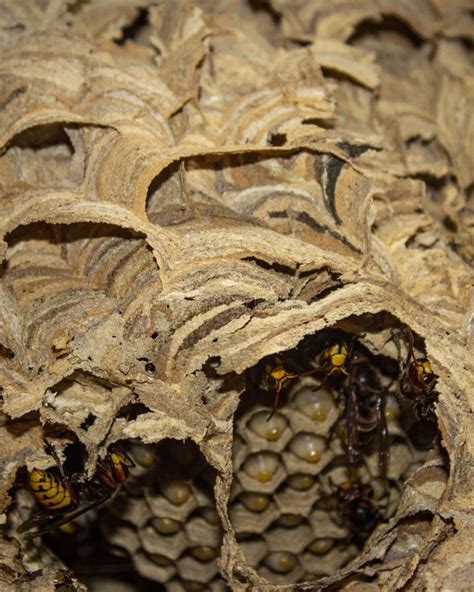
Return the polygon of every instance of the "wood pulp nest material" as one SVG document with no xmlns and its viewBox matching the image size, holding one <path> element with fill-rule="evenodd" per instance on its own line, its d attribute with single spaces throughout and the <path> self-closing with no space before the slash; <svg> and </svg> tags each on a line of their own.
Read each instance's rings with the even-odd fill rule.
<svg viewBox="0 0 474 592">
<path fill-rule="evenodd" d="M 0 222 L 2 267 L 0 288 L 1 488 L 0 589 L 44 591 L 84 589 L 45 543 L 17 535 L 16 528 L 34 512 L 25 469 L 46 469 L 54 463 L 44 449 L 43 437 L 53 442 L 65 466 L 79 462 L 83 488 L 92 479 L 114 443 L 121 442 L 138 455 L 130 480 L 103 514 L 104 539 L 117 554 L 126 554 L 148 583 L 163 582 L 168 590 L 203 589 L 270 590 L 275 586 L 255 568 L 262 560 L 270 574 L 293 570 L 292 557 L 263 552 L 260 541 L 239 540 L 227 505 L 245 477 L 234 477 L 233 451 L 249 442 L 238 405 L 250 392 L 245 376 L 268 355 L 291 351 L 306 338 L 333 326 L 358 336 L 369 350 L 398 361 L 392 330 L 410 326 L 438 378 L 436 411 L 440 433 L 439 444 L 404 487 L 398 508 L 353 561 L 316 583 L 281 582 L 280 590 L 347 589 L 358 590 L 469 590 L 472 586 L 473 386 L 473 135 L 472 9 L 469 2 L 370 0 L 361 2 L 305 0 L 133 1 L 1 0 Z M 188 460 L 185 454 L 174 465 L 153 451 L 171 441 L 185 441 L 198 456 L 205 480 L 192 473 L 170 475 Z M 134 590 L 131 583 L 106 572 L 91 578 L 89 588 Z M 159 548 L 158 532 L 175 528 L 184 534 L 171 545 L 176 564 Z M 283 415 L 291 426 L 307 421 L 283 403 Z M 119 504 L 127 496 L 134 500 L 115 523 Z M 161 511 L 171 500 L 184 499 L 167 514 Z M 216 520 L 223 539 L 217 544 L 213 525 Z M 73 537 L 78 554 L 88 545 Z M 312 548 L 322 553 L 326 534 Z M 83 518 L 97 524 L 92 511 Z M 145 491 L 149 478 L 156 490 Z"/>
</svg>

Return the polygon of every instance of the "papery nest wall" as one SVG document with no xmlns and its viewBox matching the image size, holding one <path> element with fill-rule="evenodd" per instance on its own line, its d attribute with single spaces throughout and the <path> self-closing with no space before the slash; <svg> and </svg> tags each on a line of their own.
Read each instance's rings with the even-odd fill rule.
<svg viewBox="0 0 474 592">
<path fill-rule="evenodd" d="M 121 439 L 155 443 L 167 438 L 194 441 L 216 473 L 215 496 L 224 534 L 219 570 L 233 589 L 272 589 L 247 564 L 236 542 L 226 507 L 232 478 L 233 416 L 245 386 L 245 371 L 267 355 L 291 349 L 306 336 L 345 320 L 387 313 L 421 337 L 439 381 L 437 411 L 442 445 L 449 460 L 449 480 L 438 475 L 439 457 L 406 488 L 397 514 L 357 561 L 320 585 L 356 586 L 362 575 L 383 589 L 469 589 L 472 497 L 472 295 L 473 77 L 469 59 L 473 17 L 467 3 L 409 2 L 322 3 L 318 2 L 213 3 L 184 1 L 176 3 L 2 3 L 1 219 L 2 255 L 0 338 L 0 380 L 3 402 L 1 495 L 3 518 L 2 586 L 53 590 L 62 583 L 44 560 L 26 555 L 6 525 L 18 468 L 46 462 L 42 448 L 43 427 L 66 430 L 84 444 L 89 472 L 110 444 Z M 396 359 L 394 345 L 369 322 L 366 340 Z M 411 518 L 417 537 L 403 546 Z M 135 418 L 125 411 L 134 405 L 141 410 Z M 298 589 L 314 589 L 314 584 L 299 584 Z"/>
</svg>

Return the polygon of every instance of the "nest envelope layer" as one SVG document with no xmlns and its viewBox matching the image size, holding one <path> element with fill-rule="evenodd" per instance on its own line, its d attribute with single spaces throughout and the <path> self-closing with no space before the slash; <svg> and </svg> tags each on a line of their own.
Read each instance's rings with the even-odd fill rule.
<svg viewBox="0 0 474 592">
<path fill-rule="evenodd" d="M 472 5 L 469 1 L 401 0 L 264 2 L 187 0 L 169 3 L 146 1 L 6 1 L 1 2 L 0 182 L 1 186 L 0 380 L 2 405 L 0 585 L 4 590 L 54 590 L 64 585 L 53 561 L 24 548 L 9 528 L 12 491 L 20 468 L 50 465 L 42 444 L 44 429 L 59 428 L 84 444 L 89 475 L 110 444 L 122 440 L 155 444 L 166 438 L 194 441 L 216 474 L 214 493 L 224 535 L 217 568 L 232 590 L 274 588 L 252 569 L 238 543 L 227 508 L 233 477 L 232 451 L 234 415 L 245 387 L 244 372 L 267 355 L 292 349 L 306 336 L 341 323 L 364 334 L 367 346 L 397 360 L 390 328 L 407 324 L 421 339 L 438 379 L 437 415 L 445 459 L 433 456 L 404 490 L 397 512 L 355 561 L 317 586 L 355 589 L 469 590 L 472 583 L 473 322 L 472 318 L 474 83 L 472 65 Z M 133 418 L 122 411 L 136 404 L 143 412 Z M 298 590 L 314 589 L 314 585 L 298 583 Z"/>
</svg>

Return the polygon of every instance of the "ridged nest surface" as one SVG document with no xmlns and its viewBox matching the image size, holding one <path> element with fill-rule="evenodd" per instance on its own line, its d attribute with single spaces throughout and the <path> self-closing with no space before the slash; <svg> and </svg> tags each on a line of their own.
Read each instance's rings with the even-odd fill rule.
<svg viewBox="0 0 474 592">
<path fill-rule="evenodd" d="M 473 137 L 472 9 L 469 2 L 432 0 L 294 1 L 195 0 L 160 3 L 149 0 L 83 1 L 3 0 L 1 6 L 0 231 L 2 264 L 0 290 L 1 489 L 0 587 L 4 590 L 80 590 L 82 586 L 43 542 L 18 535 L 15 528 L 37 510 L 27 487 L 27 470 L 54 465 L 43 439 L 53 443 L 63 463 L 72 462 L 71 444 L 78 448 L 82 483 L 91 480 L 108 451 L 122 443 L 138 465 L 99 521 L 104 540 L 116 552 L 130 553 L 137 573 L 172 590 L 194 589 L 273 590 L 349 589 L 354 590 L 469 590 L 472 584 L 473 384 Z M 397 458 L 395 443 L 410 448 L 411 461 L 388 476 L 395 483 L 382 505 L 385 521 L 372 534 L 369 545 L 334 557 L 330 567 L 312 570 L 312 557 L 326 553 L 345 528 L 330 501 L 348 466 L 335 391 L 333 421 L 315 428 L 298 406 L 299 378 L 284 394 L 272 421 L 282 417 L 287 433 L 268 446 L 258 433 L 258 413 L 270 411 L 272 399 L 261 400 L 248 377 L 268 355 L 290 355 L 304 340 L 331 328 L 355 335 L 367 351 L 396 365 L 405 361 L 407 340 L 393 338 L 413 331 L 418 356 L 427 356 L 437 377 L 435 409 L 439 433 L 433 450 L 421 452 L 408 442 L 403 424 L 391 440 L 391 458 Z M 272 552 L 288 552 L 288 547 L 270 544 L 272 528 L 284 529 L 272 538 L 281 544 L 289 524 L 283 483 L 294 474 L 315 475 L 315 498 L 293 495 L 305 531 L 284 562 Z M 248 486 L 249 454 L 274 453 L 276 481 L 256 491 Z M 321 439 L 321 472 L 301 470 L 299 434 Z M 363 455 L 360 479 L 376 489 L 377 448 Z M 177 524 L 186 542 L 160 550 L 160 532 Z M 249 494 L 268 494 L 269 507 L 247 519 Z M 182 487 L 189 493 L 182 505 L 172 503 Z M 120 586 L 109 573 L 100 585 Z M 129 510 L 117 511 L 122 499 L 130 499 Z"/>
</svg>

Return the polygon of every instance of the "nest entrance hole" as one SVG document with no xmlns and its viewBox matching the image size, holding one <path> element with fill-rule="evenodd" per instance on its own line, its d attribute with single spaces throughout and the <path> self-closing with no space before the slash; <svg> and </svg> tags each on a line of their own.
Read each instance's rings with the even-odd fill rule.
<svg viewBox="0 0 474 592">
<path fill-rule="evenodd" d="M 213 492 L 215 472 L 206 462 L 199 449 L 192 441 L 180 441 L 166 439 L 157 444 L 145 445 L 138 441 L 124 441 L 110 447 L 109 451 L 120 450 L 134 462 L 127 478 L 112 499 L 100 506 L 84 513 L 76 520 L 60 529 L 54 529 L 35 540 L 49 548 L 76 578 L 91 591 L 120 589 L 129 592 L 141 592 L 147 590 L 215 590 L 222 581 L 218 575 L 216 559 L 219 555 L 222 535 L 220 522 L 215 507 Z M 63 468 L 72 481 L 87 479 L 83 472 L 85 464 L 84 446 L 74 443 L 65 449 Z M 57 469 L 52 469 L 52 473 L 59 476 Z M 32 512 L 40 511 L 35 507 Z"/>
<path fill-rule="evenodd" d="M 423 464 L 430 449 L 439 446 L 439 432 L 433 404 L 426 409 L 406 397 L 402 389 L 407 389 L 410 363 L 427 361 L 423 342 L 388 313 L 347 318 L 335 327 L 306 337 L 295 348 L 265 358 L 247 372 L 247 386 L 235 416 L 234 479 L 229 508 L 230 517 L 239 543 L 249 564 L 272 584 L 295 584 L 333 575 L 359 555 L 373 532 L 396 513 L 405 483 Z M 382 438 L 381 414 L 377 415 L 377 408 L 382 409 L 388 434 Z M 409 334 L 413 336 L 414 358 L 409 356 L 410 342 Z M 278 388 L 280 401 L 272 413 Z"/>
</svg>

